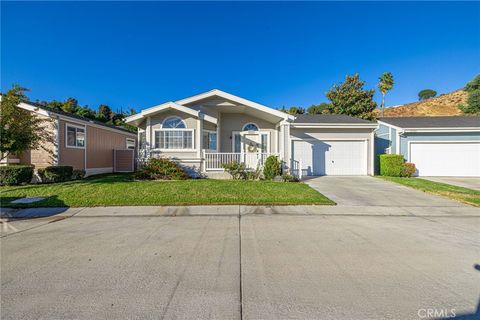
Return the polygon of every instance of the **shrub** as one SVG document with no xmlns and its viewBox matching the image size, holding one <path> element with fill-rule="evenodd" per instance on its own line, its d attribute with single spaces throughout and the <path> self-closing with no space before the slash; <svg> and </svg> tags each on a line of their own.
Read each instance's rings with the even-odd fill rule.
<svg viewBox="0 0 480 320">
<path fill-rule="evenodd" d="M 166 180 L 185 180 L 190 178 L 188 174 L 183 170 L 179 164 L 172 160 L 165 158 L 150 158 L 143 166 L 134 176 L 138 179 L 143 179 Z"/>
<path fill-rule="evenodd" d="M 402 177 L 409 177 L 413 176 L 416 172 L 416 169 L 415 164 L 411 163 L 404 163 L 402 169 Z"/>
<path fill-rule="evenodd" d="M 71 179 L 74 180 L 80 180 L 84 178 L 86 174 L 86 171 L 82 169 L 75 169 L 77 170 L 73 170 Z"/>
<path fill-rule="evenodd" d="M 223 167 L 232 177 L 232 179 L 236 180 L 243 179 L 247 178 L 246 166 L 244 163 L 240 163 L 236 161 L 231 161 L 231 162 L 224 164 Z"/>
<path fill-rule="evenodd" d="M 379 161 L 380 175 L 385 176 L 389 176 L 400 177 L 402 174 L 404 159 L 402 155 L 394 154 L 383 154 L 379 156 Z"/>
<path fill-rule="evenodd" d="M 246 175 L 245 178 L 248 180 L 259 180 L 262 174 L 262 172 L 261 168 L 257 167 L 257 169 L 253 171 L 246 171 Z"/>
<path fill-rule="evenodd" d="M 0 185 L 17 185 L 25 183 L 29 183 L 32 179 L 33 173 L 33 167 L 24 165 L 10 165 L 6 166 L 0 166 Z"/>
<path fill-rule="evenodd" d="M 39 177 L 42 183 L 50 183 L 63 182 L 68 181 L 72 179 L 73 170 L 73 166 L 50 166 L 45 168 L 36 170 Z"/>
<path fill-rule="evenodd" d="M 274 177 L 279 176 L 281 175 L 282 171 L 281 167 L 281 163 L 277 156 L 273 155 L 271 155 L 266 159 L 263 172 L 266 180 L 273 180 Z"/>
<path fill-rule="evenodd" d="M 297 182 L 299 181 L 297 177 L 289 173 L 286 173 L 286 172 L 282 174 L 282 178 L 284 182 Z"/>
</svg>

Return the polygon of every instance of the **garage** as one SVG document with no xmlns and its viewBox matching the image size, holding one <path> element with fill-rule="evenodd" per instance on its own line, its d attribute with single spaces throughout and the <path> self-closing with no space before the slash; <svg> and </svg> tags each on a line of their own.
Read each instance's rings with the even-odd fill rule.
<svg viewBox="0 0 480 320">
<path fill-rule="evenodd" d="M 367 175 L 367 140 L 325 140 L 321 141 L 315 140 L 294 140 L 292 143 L 292 158 L 301 165 L 303 174 L 309 176 L 336 175 Z"/>
<path fill-rule="evenodd" d="M 480 176 L 480 142 L 410 142 L 410 162 L 413 162 L 416 166 L 419 176 L 457 176 L 461 177 L 476 176 Z"/>
</svg>

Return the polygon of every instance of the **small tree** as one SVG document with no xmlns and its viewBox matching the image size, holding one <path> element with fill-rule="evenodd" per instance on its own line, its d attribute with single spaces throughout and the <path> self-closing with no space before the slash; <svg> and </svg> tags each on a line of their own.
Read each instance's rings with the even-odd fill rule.
<svg viewBox="0 0 480 320">
<path fill-rule="evenodd" d="M 263 170 L 264 176 L 266 180 L 273 180 L 276 176 L 280 176 L 282 172 L 281 163 L 277 156 L 273 155 L 270 155 L 265 161 L 264 168 Z"/>
<path fill-rule="evenodd" d="M 308 108 L 307 111 L 308 114 L 322 114 L 323 112 L 328 110 L 330 106 L 330 104 L 325 102 L 323 102 L 318 105 L 313 105 Z"/>
<path fill-rule="evenodd" d="M 438 94 L 437 93 L 435 90 L 429 89 L 424 89 L 419 92 L 418 95 L 420 101 L 426 100 L 434 97 Z"/>
<path fill-rule="evenodd" d="M 26 89 L 14 84 L 13 88 L 3 95 L 0 104 L 0 151 L 2 160 L 10 154 L 19 154 L 31 149 L 38 149 L 43 142 L 52 141 L 52 135 L 47 128 L 49 120 L 37 116 L 31 112 L 18 107 L 21 101 L 29 101 L 25 94 Z"/>
<path fill-rule="evenodd" d="M 393 74 L 389 72 L 385 72 L 380 76 L 379 80 L 378 87 L 382 95 L 381 110 L 381 115 L 382 117 L 384 113 L 385 101 L 385 97 L 386 93 L 392 89 L 394 84 Z"/>
<path fill-rule="evenodd" d="M 299 107 L 290 107 L 287 112 L 292 115 L 303 114 L 305 113 L 305 110 L 303 108 Z"/>
<path fill-rule="evenodd" d="M 102 120 L 99 121 L 107 122 L 111 120 L 111 116 L 112 112 L 110 107 L 107 105 L 101 104 L 98 109 L 98 118 Z"/>
<path fill-rule="evenodd" d="M 464 87 L 468 94 L 467 103 L 466 105 L 461 105 L 460 108 L 464 113 L 480 115 L 480 75 L 478 75 Z"/>
<path fill-rule="evenodd" d="M 376 118 L 374 112 L 377 106 L 376 102 L 373 100 L 374 90 L 364 90 L 364 82 L 360 79 L 358 74 L 352 75 L 354 76 L 347 75 L 344 82 L 339 85 L 334 85 L 326 94 L 327 98 L 332 102 L 328 109 L 328 113 L 339 114 L 344 114 L 368 120 L 372 120 Z"/>
</svg>

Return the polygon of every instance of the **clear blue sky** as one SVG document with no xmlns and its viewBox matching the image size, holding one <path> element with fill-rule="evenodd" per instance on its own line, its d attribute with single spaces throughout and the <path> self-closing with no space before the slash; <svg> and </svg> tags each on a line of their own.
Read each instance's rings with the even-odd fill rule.
<svg viewBox="0 0 480 320">
<path fill-rule="evenodd" d="M 429 88 L 445 93 L 460 88 L 480 71 L 480 3 L 434 3 L 430 2 L 388 3 L 348 3 L 344 2 L 308 3 L 252 3 L 179 3 L 145 2 L 141 3 L 83 2 L 1 2 L 1 90 L 6 92 L 15 82 L 31 89 L 29 95 L 32 100 L 77 98 L 80 103 L 96 108 L 100 102 L 109 104 L 113 109 L 131 107 L 139 109 L 217 88 L 273 107 L 306 106 L 326 101 L 325 92 L 335 83 L 341 82 L 345 75 L 358 72 L 369 88 L 376 88 L 378 76 L 385 71 L 393 72 L 396 82 L 395 87 L 387 97 L 387 106 L 415 101 L 419 90 Z"/>
</svg>

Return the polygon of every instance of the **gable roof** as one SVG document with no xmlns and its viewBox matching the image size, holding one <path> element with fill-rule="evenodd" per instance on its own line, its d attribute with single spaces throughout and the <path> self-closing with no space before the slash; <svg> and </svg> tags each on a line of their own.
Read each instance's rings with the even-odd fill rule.
<svg viewBox="0 0 480 320">
<path fill-rule="evenodd" d="M 436 117 L 387 117 L 379 118 L 379 122 L 394 126 L 403 129 L 450 129 L 473 128 L 480 129 L 480 116 L 440 116 Z"/>
<path fill-rule="evenodd" d="M 138 123 L 141 119 L 162 111 L 166 108 L 172 108 L 200 117 L 208 121 L 217 124 L 217 119 L 211 116 L 205 114 L 200 111 L 192 109 L 184 105 L 194 103 L 206 99 L 214 97 L 218 97 L 235 102 L 242 105 L 261 111 L 268 113 L 285 120 L 292 120 L 296 117 L 283 112 L 257 103 L 214 88 L 213 90 L 175 101 L 176 102 L 171 101 L 149 108 L 143 110 L 139 113 L 135 115 L 127 117 L 126 122 L 131 124 Z"/>
<path fill-rule="evenodd" d="M 375 128 L 378 126 L 375 122 L 353 117 L 347 115 L 335 114 L 302 114 L 296 116 L 296 119 L 292 123 L 292 127 L 303 128 L 334 128 L 347 128 L 352 127 L 359 128 Z"/>
</svg>

